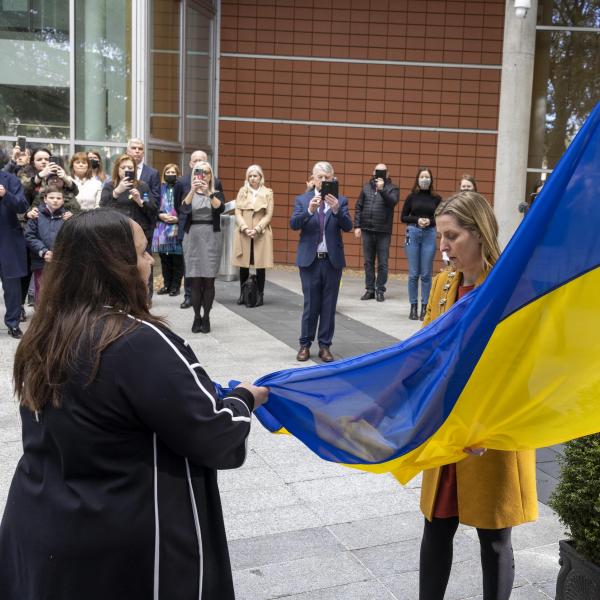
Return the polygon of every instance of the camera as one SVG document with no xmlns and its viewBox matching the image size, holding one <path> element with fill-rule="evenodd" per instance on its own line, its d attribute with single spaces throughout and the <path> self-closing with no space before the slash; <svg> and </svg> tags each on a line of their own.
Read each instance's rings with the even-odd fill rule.
<svg viewBox="0 0 600 600">
<path fill-rule="evenodd" d="M 327 180 L 322 181 L 320 194 L 322 198 L 329 194 L 337 198 L 338 198 L 339 194 L 339 187 L 337 179 L 330 181 L 325 181 Z"/>
</svg>

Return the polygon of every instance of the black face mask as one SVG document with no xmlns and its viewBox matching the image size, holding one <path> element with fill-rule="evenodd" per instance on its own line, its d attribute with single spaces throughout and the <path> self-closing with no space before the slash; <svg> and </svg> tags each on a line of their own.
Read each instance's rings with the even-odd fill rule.
<svg viewBox="0 0 600 600">
<path fill-rule="evenodd" d="M 100 164 L 99 160 L 95 159 L 91 159 L 91 166 L 94 170 L 95 169 L 99 168 Z"/>
<path fill-rule="evenodd" d="M 177 177 L 176 175 L 165 175 L 164 179 L 166 183 L 171 185 L 176 183 Z"/>
</svg>

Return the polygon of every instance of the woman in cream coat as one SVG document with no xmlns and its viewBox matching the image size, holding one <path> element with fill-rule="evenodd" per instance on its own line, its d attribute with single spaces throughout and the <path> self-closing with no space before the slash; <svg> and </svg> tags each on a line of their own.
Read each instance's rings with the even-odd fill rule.
<svg viewBox="0 0 600 600">
<path fill-rule="evenodd" d="M 236 229 L 233 244 L 233 252 L 232 265 L 240 268 L 240 281 L 241 289 L 248 278 L 251 266 L 256 269 L 259 292 L 258 306 L 263 304 L 265 280 L 265 269 L 273 267 L 273 236 L 270 224 L 273 213 L 273 191 L 264 185 L 264 175 L 260 165 L 251 165 L 246 172 L 245 184 L 241 187 L 237 195 L 235 211 Z M 237 304 L 243 304 L 242 293 Z"/>
<path fill-rule="evenodd" d="M 511 538 L 511 527 L 537 519 L 537 504 L 534 451 L 509 452 L 466 447 L 467 457 L 458 463 L 424 471 L 421 494 L 421 509 L 426 519 L 420 556 L 420 600 L 443 600 L 451 569 L 453 538 L 460 523 L 475 527 L 480 541 L 484 600 L 509 600 L 514 578 L 514 565 Z M 434 280 L 424 322 L 424 326 L 442 314 L 463 296 L 482 283 L 498 258 L 500 252 L 497 240 L 498 226 L 493 212 L 486 199 L 472 190 L 456 194 L 440 205 L 436 212 L 436 228 L 441 237 L 440 250 L 448 254 L 453 267 L 438 274 Z"/>
</svg>

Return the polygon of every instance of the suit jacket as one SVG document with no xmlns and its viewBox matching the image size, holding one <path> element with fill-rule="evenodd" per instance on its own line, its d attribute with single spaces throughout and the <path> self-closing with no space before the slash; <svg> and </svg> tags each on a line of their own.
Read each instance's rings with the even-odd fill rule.
<svg viewBox="0 0 600 600">
<path fill-rule="evenodd" d="M 154 199 L 156 206 L 160 206 L 161 195 L 160 191 L 160 174 L 157 170 L 143 163 L 143 166 L 139 180 L 143 181 L 148 184 L 150 194 Z"/>
<path fill-rule="evenodd" d="M 311 265 L 316 257 L 320 234 L 319 219 L 317 210 L 312 216 L 308 210 L 309 202 L 314 196 L 315 191 L 311 190 L 297 197 L 295 201 L 294 211 L 290 220 L 290 226 L 292 230 L 300 230 L 300 239 L 298 245 L 296 259 L 296 265 L 300 267 L 307 267 Z M 341 232 L 344 231 L 348 232 L 352 230 L 352 220 L 349 213 L 347 199 L 340 195 L 339 200 L 340 207 L 336 215 L 331 209 L 326 212 L 324 234 L 328 252 L 328 257 L 333 267 L 341 269 L 346 266 L 343 242 Z"/>
<path fill-rule="evenodd" d="M 466 455 L 464 459 L 456 464 L 456 473 L 459 519 L 461 523 L 475 527 L 493 529 L 512 527 L 536 519 L 538 514 L 536 487 L 536 472 L 535 451 L 501 451 L 489 449 L 482 457 Z M 445 270 L 434 278 L 423 327 L 446 311 L 457 301 L 459 285 L 462 279 L 462 273 Z M 421 491 L 421 509 L 426 519 L 431 520 L 436 502 L 441 473 L 441 468 L 424 470 Z M 475 285 L 481 284 L 484 278 L 482 275 Z"/>
<path fill-rule="evenodd" d="M 29 211 L 29 204 L 25 197 L 23 188 L 20 181 L 15 175 L 5 172 L 0 172 L 0 184 L 5 188 L 6 192 L 4 196 L 0 198 L 0 261 L 3 277 L 10 278 L 24 277 L 27 273 L 27 250 L 22 228 L 16 215 Z"/>
</svg>

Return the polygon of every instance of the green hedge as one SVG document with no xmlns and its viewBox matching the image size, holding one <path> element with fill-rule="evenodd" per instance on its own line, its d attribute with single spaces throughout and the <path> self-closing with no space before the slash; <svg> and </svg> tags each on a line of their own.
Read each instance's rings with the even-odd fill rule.
<svg viewBox="0 0 600 600">
<path fill-rule="evenodd" d="M 600 566 L 600 433 L 570 441 L 565 446 L 565 455 L 559 459 L 561 466 L 561 475 L 559 483 L 550 500 L 550 505 L 556 512 L 560 520 L 568 529 L 578 552 L 588 560 Z"/>
</svg>

